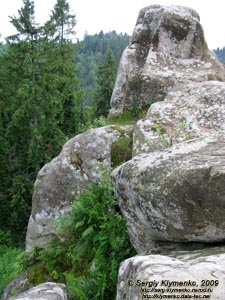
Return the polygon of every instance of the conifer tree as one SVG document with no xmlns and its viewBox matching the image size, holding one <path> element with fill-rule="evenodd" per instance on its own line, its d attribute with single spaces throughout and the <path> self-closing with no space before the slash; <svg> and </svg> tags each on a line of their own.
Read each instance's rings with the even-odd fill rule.
<svg viewBox="0 0 225 300">
<path fill-rule="evenodd" d="M 7 50 L 1 59 L 2 72 L 4 72 L 4 79 L 0 84 L 2 99 L 2 105 L 4 109 L 4 121 L 0 126 L 0 131 L 4 130 L 4 140 L 8 143 L 0 155 L 0 159 L 7 161 L 6 170 L 8 175 L 3 178 L 2 186 L 6 187 L 1 197 L 6 201 L 10 211 L 5 225 L 11 228 L 20 238 L 25 231 L 31 207 L 32 189 L 37 173 L 45 163 L 58 154 L 66 138 L 76 134 L 80 126 L 80 111 L 81 93 L 77 88 L 78 83 L 74 61 L 75 50 L 68 38 L 75 23 L 75 17 L 69 14 L 69 7 L 66 1 L 58 0 L 49 21 L 41 27 L 35 23 L 35 15 L 34 2 L 30 0 L 23 0 L 23 6 L 18 12 L 18 17 L 11 17 L 11 21 L 18 33 L 7 39 Z"/>
<path fill-rule="evenodd" d="M 99 65 L 97 73 L 96 86 L 94 91 L 95 113 L 95 117 L 103 116 L 107 116 L 110 106 L 110 101 L 115 81 L 116 75 L 116 63 L 111 50 L 110 49 L 107 51 L 105 63 Z"/>
<path fill-rule="evenodd" d="M 76 47 L 71 40 L 74 35 L 74 27 L 76 23 L 75 16 L 70 13 L 70 9 L 67 0 L 57 0 L 57 2 L 53 9 L 51 13 L 50 20 L 51 25 L 54 29 L 54 43 L 57 45 L 55 55 L 55 65 L 57 65 L 56 73 L 60 76 L 61 86 L 59 87 L 59 91 L 61 94 L 61 99 L 63 99 L 63 122 L 61 128 L 67 136 L 72 136 L 80 130 L 82 123 L 83 115 L 82 102 L 83 92 L 78 89 L 77 68 L 74 62 L 75 60 L 75 55 Z M 52 54 L 52 59 L 54 56 Z"/>
</svg>

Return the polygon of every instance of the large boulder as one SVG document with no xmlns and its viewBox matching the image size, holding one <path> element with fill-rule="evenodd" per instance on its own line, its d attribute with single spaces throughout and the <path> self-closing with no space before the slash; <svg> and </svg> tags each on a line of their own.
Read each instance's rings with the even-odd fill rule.
<svg viewBox="0 0 225 300">
<path fill-rule="evenodd" d="M 17 296 L 8 298 L 7 300 L 39 300 L 37 299 L 44 300 L 67 300 L 67 297 L 66 288 L 64 284 L 49 282 L 47 282 L 30 289 L 27 291 Z"/>
<path fill-rule="evenodd" d="M 225 242 L 225 151 L 225 132 L 174 145 L 166 150 L 158 151 L 147 154 L 141 154 L 117 168 L 112 173 L 112 178 L 114 187 L 119 200 L 119 205 L 126 220 L 131 242 L 138 253 L 149 253 L 152 249 L 151 241 L 161 242 L 165 241 L 177 243 L 197 242 L 206 243 Z"/>
<path fill-rule="evenodd" d="M 225 81 L 225 74 L 223 66 L 217 60 L 214 53 L 208 49 L 205 39 L 199 16 L 195 11 L 189 8 L 178 6 L 169 6 L 151 5 L 151 6 L 141 9 L 137 21 L 130 44 L 125 50 L 122 56 L 119 67 L 115 85 L 111 100 L 111 108 L 110 115 L 113 116 L 120 114 L 127 109 L 134 109 L 143 108 L 151 102 L 163 100 L 168 92 L 176 89 L 189 82 L 198 82 L 212 80 Z"/>
<path fill-rule="evenodd" d="M 164 100 L 164 101 L 153 103 L 149 109 L 145 118 L 137 122 L 134 131 L 133 156 L 137 155 L 141 153 L 146 153 L 165 148 L 180 142 L 202 136 L 209 135 L 221 130 L 225 130 L 225 82 L 213 81 L 209 81 L 205 82 L 188 84 L 180 89 L 179 90 L 168 93 Z"/>
<path fill-rule="evenodd" d="M 74 200 L 74 196 L 79 194 L 83 190 L 92 182 L 99 181 L 101 176 L 100 171 L 99 164 L 106 164 L 110 165 L 113 145 L 121 139 L 129 139 L 131 128 L 130 126 L 121 128 L 114 126 L 106 126 L 106 127 L 91 129 L 83 133 L 78 135 L 67 142 L 64 146 L 60 154 L 49 163 L 44 166 L 39 172 L 35 183 L 32 201 L 32 210 L 28 226 L 26 240 L 26 251 L 30 252 L 33 247 L 45 247 L 48 243 L 52 235 L 56 233 L 54 220 L 61 216 L 69 213 Z"/>
<path fill-rule="evenodd" d="M 214 248 L 190 252 L 171 252 L 167 256 L 163 255 L 136 256 L 126 260 L 121 264 L 119 272 L 118 281 L 117 296 L 116 300 L 122 300 L 161 299 L 201 299 L 224 300 L 225 272 L 225 247 Z"/>
</svg>

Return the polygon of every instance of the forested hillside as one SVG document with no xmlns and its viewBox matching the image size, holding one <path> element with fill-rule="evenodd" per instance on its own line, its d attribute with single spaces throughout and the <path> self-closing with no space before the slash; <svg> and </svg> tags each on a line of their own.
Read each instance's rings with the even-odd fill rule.
<svg viewBox="0 0 225 300">
<path fill-rule="evenodd" d="M 79 71 L 78 72 L 78 76 L 80 80 L 80 87 L 85 90 L 84 102 L 84 106 L 92 106 L 94 99 L 94 91 L 96 87 L 96 82 L 100 75 L 98 70 L 101 69 L 103 64 L 106 63 L 107 58 L 107 54 L 110 49 L 112 56 L 108 62 L 108 75 L 111 71 L 112 80 L 115 80 L 116 72 L 117 67 L 124 48 L 128 45 L 130 38 L 127 34 L 118 34 L 114 31 L 106 33 L 102 31 L 98 34 L 92 35 L 85 35 L 83 40 L 78 43 L 78 53 L 77 62 Z M 105 80 L 107 79 L 105 76 Z"/>
</svg>

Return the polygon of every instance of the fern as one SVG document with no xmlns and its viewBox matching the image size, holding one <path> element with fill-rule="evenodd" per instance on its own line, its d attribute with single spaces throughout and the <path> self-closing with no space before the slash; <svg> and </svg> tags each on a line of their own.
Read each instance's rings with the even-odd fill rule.
<svg viewBox="0 0 225 300">
<path fill-rule="evenodd" d="M 4 288 L 13 280 L 24 270 L 24 266 L 25 254 L 24 250 L 10 247 L 4 247 L 0 245 L 0 296 L 2 293 Z"/>
<path fill-rule="evenodd" d="M 125 259 L 136 254 L 131 246 L 124 220 L 119 210 L 118 204 L 113 191 L 110 179 L 110 169 L 102 170 L 102 182 L 93 184 L 90 188 L 76 197 L 71 214 L 61 221 L 58 235 L 64 237 L 64 240 L 57 238 L 53 240 L 48 249 L 43 251 L 39 257 L 48 267 L 50 274 L 57 276 L 61 269 L 61 275 L 60 280 L 64 279 L 70 295 L 70 299 L 88 300 L 110 300 L 115 298 L 117 281 L 117 276 L 120 263 Z"/>
</svg>

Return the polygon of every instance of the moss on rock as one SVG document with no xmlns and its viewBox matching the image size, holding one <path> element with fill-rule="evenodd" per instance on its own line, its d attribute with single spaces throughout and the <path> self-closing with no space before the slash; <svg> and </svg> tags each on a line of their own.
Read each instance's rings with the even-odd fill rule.
<svg viewBox="0 0 225 300">
<path fill-rule="evenodd" d="M 120 127 L 119 132 L 121 133 L 121 137 L 117 141 L 112 144 L 111 151 L 111 163 L 112 167 L 114 167 L 118 166 L 123 163 L 131 159 L 132 157 L 132 150 L 133 136 L 132 132 L 123 131 Z"/>
</svg>

